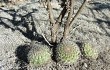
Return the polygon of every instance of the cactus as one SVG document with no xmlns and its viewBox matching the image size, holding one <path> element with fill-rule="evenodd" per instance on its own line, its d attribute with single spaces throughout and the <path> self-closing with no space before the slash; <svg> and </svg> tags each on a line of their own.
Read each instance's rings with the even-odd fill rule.
<svg viewBox="0 0 110 70">
<path fill-rule="evenodd" d="M 77 61 L 80 55 L 80 51 L 76 44 L 75 45 L 67 43 L 60 43 L 56 48 L 56 58 L 57 62 L 61 63 L 62 65 L 62 63 L 65 64 L 71 64 Z"/>
<path fill-rule="evenodd" d="M 28 58 L 30 65 L 38 67 L 38 66 L 42 66 L 48 64 L 50 61 L 51 63 L 51 53 L 48 47 L 45 45 L 40 44 L 39 46 L 39 44 L 37 45 L 32 46 L 32 49 L 29 51 Z"/>
<path fill-rule="evenodd" d="M 86 57 L 96 59 L 98 57 L 98 53 L 96 49 L 94 48 L 93 48 L 92 44 L 88 43 L 84 43 L 83 46 L 85 54 Z"/>
</svg>

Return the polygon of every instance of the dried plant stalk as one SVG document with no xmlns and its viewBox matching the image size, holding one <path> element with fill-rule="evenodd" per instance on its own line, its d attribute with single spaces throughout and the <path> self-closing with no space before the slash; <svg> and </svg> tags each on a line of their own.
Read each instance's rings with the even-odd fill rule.
<svg viewBox="0 0 110 70">
<path fill-rule="evenodd" d="M 83 9 L 87 1 L 87 0 L 84 0 L 84 1 L 79 9 L 73 18 L 72 18 L 72 14 L 73 14 L 73 2 L 74 2 L 74 0 L 70 0 L 70 11 L 68 15 L 67 21 L 64 29 L 64 33 L 63 33 L 63 41 L 65 39 L 68 37 L 68 34 L 69 34 L 70 28 L 73 25 L 73 22 L 81 12 Z M 71 18 L 72 18 L 72 19 Z"/>
<path fill-rule="evenodd" d="M 66 39 L 66 38 L 68 38 L 69 35 L 69 32 L 72 25 L 73 25 L 73 22 L 81 12 L 82 11 L 84 6 L 85 6 L 87 0 L 84 0 L 84 1 L 81 6 L 73 18 L 72 18 L 73 15 L 73 12 L 74 10 L 73 10 L 73 6 L 74 6 L 74 0 L 66 0 L 67 4 L 66 6 L 64 6 L 63 10 L 61 12 L 57 20 L 55 21 L 54 17 L 53 18 L 52 7 L 50 2 L 50 0 L 47 0 L 47 8 L 48 8 L 48 12 L 49 12 L 49 19 L 50 19 L 50 22 L 52 24 L 52 30 L 51 30 L 51 41 L 52 43 L 55 43 L 57 39 L 57 35 L 58 35 L 58 30 L 62 22 L 62 20 L 64 17 L 68 9 L 70 11 L 68 12 L 68 17 L 67 17 L 67 20 L 65 26 L 64 27 L 63 37 L 61 41 Z M 70 9 L 70 10 L 69 9 Z"/>
<path fill-rule="evenodd" d="M 70 27 L 70 24 L 71 18 L 73 14 L 73 8 L 74 4 L 73 6 L 74 0 L 70 0 L 68 4 L 70 4 L 70 12 L 68 14 L 67 21 L 65 25 L 64 30 L 63 39 L 64 39 L 68 36 Z M 69 8 L 68 7 L 68 9 L 69 9 Z"/>
<path fill-rule="evenodd" d="M 55 32 L 56 31 L 54 31 L 56 27 L 55 24 L 55 22 L 52 11 L 52 7 L 50 1 L 51 0 L 47 0 L 47 6 L 49 14 L 50 23 L 51 23 L 53 27 L 54 25 L 54 28 L 52 28 L 51 33 L 51 41 L 54 42 L 55 42 L 55 37 L 56 39 L 55 35 L 56 37 Z"/>
<path fill-rule="evenodd" d="M 47 7 L 49 14 L 49 18 L 51 23 L 54 24 L 55 22 L 52 11 L 52 7 L 50 1 L 51 0 L 47 0 Z"/>
<path fill-rule="evenodd" d="M 55 43 L 57 39 L 58 32 L 58 28 L 59 29 L 62 22 L 62 20 L 67 11 L 66 7 L 64 7 L 59 16 L 58 19 L 54 25 L 53 23 L 52 34 L 52 42 Z"/>
<path fill-rule="evenodd" d="M 84 1 L 79 9 L 76 14 L 72 19 L 70 23 L 70 27 L 71 27 L 73 22 L 78 16 L 84 8 L 86 4 L 88 1 L 89 0 L 84 0 Z"/>
<path fill-rule="evenodd" d="M 52 25 L 51 35 L 51 39 L 52 43 L 55 43 L 57 38 L 58 30 L 62 21 L 62 19 L 64 16 L 67 10 L 66 11 L 66 7 L 64 7 L 59 16 L 57 20 L 55 22 L 52 11 L 52 7 L 50 3 L 50 0 L 47 0 L 47 6 L 49 14 L 50 21 Z"/>
</svg>

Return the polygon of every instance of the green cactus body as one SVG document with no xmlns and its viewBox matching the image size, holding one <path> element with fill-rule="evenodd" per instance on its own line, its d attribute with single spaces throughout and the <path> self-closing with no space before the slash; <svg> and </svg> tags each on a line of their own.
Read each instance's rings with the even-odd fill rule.
<svg viewBox="0 0 110 70">
<path fill-rule="evenodd" d="M 84 49 L 85 55 L 86 57 L 95 59 L 99 56 L 98 55 L 97 49 L 93 48 L 93 46 L 89 43 L 84 43 L 83 47 Z"/>
<path fill-rule="evenodd" d="M 45 45 L 37 45 L 33 46 L 31 50 L 30 50 L 28 55 L 28 59 L 30 63 L 30 65 L 37 66 L 35 67 L 40 66 L 41 66 L 45 65 L 50 62 L 51 62 L 51 53 L 49 48 Z"/>
<path fill-rule="evenodd" d="M 74 45 L 63 43 L 61 43 L 57 46 L 56 51 L 56 58 L 57 62 L 67 64 L 71 64 L 77 61 L 80 55 L 80 51 L 78 47 L 76 46 L 78 45 Z"/>
</svg>

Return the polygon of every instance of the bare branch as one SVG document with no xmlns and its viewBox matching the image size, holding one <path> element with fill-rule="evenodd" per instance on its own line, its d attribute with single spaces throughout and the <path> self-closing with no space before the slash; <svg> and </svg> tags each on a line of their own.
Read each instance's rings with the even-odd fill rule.
<svg viewBox="0 0 110 70">
<path fill-rule="evenodd" d="M 56 20 L 56 24 L 58 24 L 62 22 L 62 20 L 64 17 L 67 11 L 66 7 L 65 5 L 59 16 L 57 22 Z"/>
<path fill-rule="evenodd" d="M 47 7 L 49 14 L 50 22 L 53 24 L 55 24 L 55 22 L 52 11 L 52 7 L 50 1 L 51 0 L 47 0 Z"/>
<path fill-rule="evenodd" d="M 83 10 L 85 5 L 86 5 L 87 0 L 84 0 L 84 1 L 79 9 L 76 14 L 72 19 L 70 23 L 70 27 L 71 27 L 73 22 L 78 16 L 82 11 Z"/>
<path fill-rule="evenodd" d="M 66 7 L 64 7 L 59 16 L 57 21 L 56 22 L 53 26 L 52 31 L 52 42 L 55 43 L 57 38 L 58 30 L 62 21 L 62 20 L 64 17 L 67 11 Z"/>
<path fill-rule="evenodd" d="M 68 4 L 70 4 L 70 12 L 68 14 L 67 21 L 65 25 L 64 30 L 63 38 L 66 38 L 69 33 L 70 25 L 69 27 L 71 19 L 71 18 L 73 14 L 73 8 L 74 4 L 73 6 L 74 0 L 70 0 Z M 69 8 L 68 7 L 68 9 L 69 9 Z"/>
<path fill-rule="evenodd" d="M 74 0 L 70 0 L 70 2 L 71 4 L 70 4 L 70 11 L 67 19 L 67 22 L 64 29 L 63 39 L 67 38 L 68 34 L 69 34 L 70 27 L 71 27 L 74 20 L 77 18 L 78 15 L 81 13 L 81 11 L 82 11 L 87 1 L 87 0 L 84 0 L 84 1 L 81 6 L 73 18 L 72 18 L 72 14 L 73 14 L 73 2 Z M 72 18 L 72 19 L 71 19 Z"/>
</svg>

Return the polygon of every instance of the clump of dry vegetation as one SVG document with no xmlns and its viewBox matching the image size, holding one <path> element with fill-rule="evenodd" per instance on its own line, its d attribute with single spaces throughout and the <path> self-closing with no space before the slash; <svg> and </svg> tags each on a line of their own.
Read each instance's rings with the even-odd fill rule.
<svg viewBox="0 0 110 70">
<path fill-rule="evenodd" d="M 74 12 L 73 14 L 74 9 L 74 5 L 75 1 L 73 0 L 65 0 L 63 3 L 63 9 L 60 14 L 58 18 L 55 20 L 52 12 L 52 8 L 50 0 L 47 0 L 47 6 L 49 14 L 50 22 L 52 24 L 51 35 L 51 42 L 53 43 L 57 43 L 57 41 L 58 31 L 63 22 L 63 20 L 65 16 L 66 15 L 67 15 L 66 22 L 64 24 L 64 29 L 63 36 L 60 41 L 61 42 L 57 45 L 56 49 L 53 49 L 56 51 L 56 55 L 55 58 L 56 56 L 56 61 L 62 63 L 71 63 L 69 64 L 76 62 L 78 59 L 80 54 L 80 50 L 77 49 L 79 49 L 78 46 L 75 46 L 69 42 L 67 44 L 68 39 L 70 39 L 69 33 L 72 26 L 74 22 L 74 21 L 81 12 L 83 9 L 87 1 L 88 0 L 84 0 L 84 1 L 79 9 L 75 15 L 76 16 L 73 16 Z M 70 49 L 72 50 L 67 50 Z"/>
<path fill-rule="evenodd" d="M 55 50 L 55 55 L 56 53 L 55 57 L 57 62 L 62 63 L 69 63 L 71 64 L 77 61 L 80 56 L 80 51 L 77 45 L 71 44 L 68 39 L 70 38 L 69 35 L 70 29 L 71 29 L 74 22 L 74 21 L 81 12 L 83 9 L 87 1 L 88 0 L 84 0 L 84 1 L 79 9 L 75 15 L 73 17 L 74 12 L 73 14 L 74 9 L 74 5 L 75 1 L 73 0 L 67 0 L 63 1 L 63 5 L 62 8 L 63 8 L 59 15 L 57 19 L 54 18 L 52 10 L 53 10 L 51 3 L 51 2 L 50 0 L 46 0 L 45 2 L 45 6 L 46 5 L 48 6 L 46 7 L 49 15 L 49 18 L 51 26 L 51 42 L 50 42 L 44 37 L 46 42 L 51 46 L 53 47 L 53 50 Z M 63 34 L 62 38 L 59 39 L 61 39 L 59 43 L 58 41 L 58 37 L 57 39 L 59 33 L 58 33 L 60 28 L 63 23 L 64 22 L 64 28 L 64 32 L 62 32 Z M 65 16 L 66 15 L 67 15 L 66 21 L 65 23 L 63 20 Z M 44 58 L 46 56 L 45 54 Z M 57 47 L 56 45 L 57 43 Z M 54 53 L 53 54 L 54 56 Z"/>
</svg>

